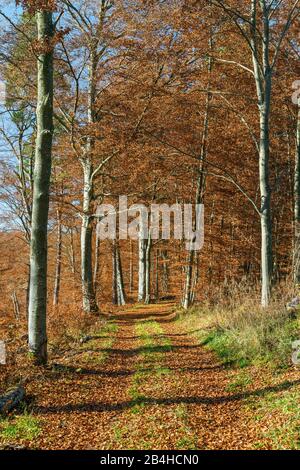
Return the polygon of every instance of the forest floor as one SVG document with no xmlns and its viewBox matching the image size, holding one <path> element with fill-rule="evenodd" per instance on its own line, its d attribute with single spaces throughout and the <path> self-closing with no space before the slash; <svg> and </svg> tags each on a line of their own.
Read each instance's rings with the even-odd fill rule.
<svg viewBox="0 0 300 470">
<path fill-rule="evenodd" d="M 261 377 L 261 371 L 251 371 L 253 377 L 248 380 L 249 373 L 229 369 L 221 364 L 214 353 L 200 345 L 194 332 L 186 329 L 183 322 L 177 320 L 174 305 L 166 303 L 154 306 L 133 306 L 110 318 L 103 329 L 56 362 L 52 361 L 46 371 L 41 369 L 25 387 L 29 398 L 23 414 L 16 414 L 1 424 L 0 443 L 4 449 L 19 446 L 34 449 L 95 449 L 100 450 L 123 449 L 234 449 L 277 448 L 267 435 L 270 417 L 282 427 L 285 422 L 285 416 L 265 407 L 259 413 L 257 401 L 265 400 L 270 394 L 282 393 L 299 384 L 295 377 Z"/>
</svg>

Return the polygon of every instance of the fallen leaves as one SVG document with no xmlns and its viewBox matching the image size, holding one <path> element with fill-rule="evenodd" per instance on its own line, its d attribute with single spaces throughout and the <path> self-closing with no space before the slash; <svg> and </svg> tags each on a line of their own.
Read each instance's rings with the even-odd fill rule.
<svg viewBox="0 0 300 470">
<path fill-rule="evenodd" d="M 27 383 L 27 393 L 34 397 L 31 407 L 32 416 L 38 420 L 41 431 L 38 436 L 25 442 L 26 447 L 44 449 L 185 449 L 235 449 L 272 448 L 272 442 L 266 436 L 270 420 L 279 425 L 283 420 L 277 415 L 264 416 L 259 420 L 254 419 L 252 401 L 260 403 L 267 391 L 278 383 L 279 394 L 283 376 L 263 378 L 260 369 L 251 369 L 251 380 L 234 369 L 230 372 L 219 363 L 213 353 L 200 346 L 196 337 L 186 331 L 181 322 L 176 322 L 170 314 L 170 305 L 158 306 L 158 313 L 155 317 L 155 307 L 132 308 L 117 315 L 106 332 L 94 335 L 84 344 L 78 343 L 72 355 L 61 356 L 57 363 L 39 373 Z M 11 445 L 19 445 L 16 439 Z"/>
</svg>

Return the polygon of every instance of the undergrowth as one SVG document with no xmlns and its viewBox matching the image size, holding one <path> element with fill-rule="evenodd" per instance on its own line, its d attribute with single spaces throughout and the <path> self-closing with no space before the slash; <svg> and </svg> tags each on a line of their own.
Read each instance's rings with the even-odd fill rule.
<svg viewBox="0 0 300 470">
<path fill-rule="evenodd" d="M 201 343 L 217 353 L 224 364 L 231 364 L 243 367 L 253 364 L 265 363 L 277 367 L 287 367 L 291 364 L 292 342 L 300 337 L 299 319 L 286 310 L 284 297 L 273 302 L 268 309 L 263 309 L 253 295 L 246 296 L 241 293 L 235 297 L 233 293 L 226 302 L 212 304 L 208 302 L 193 308 L 186 312 L 180 312 L 180 320 L 187 329 L 198 337 Z"/>
<path fill-rule="evenodd" d="M 245 393 L 244 407 L 246 412 L 250 408 L 251 419 L 255 422 L 260 422 L 260 439 L 253 447 L 259 449 L 300 449 L 300 413 L 299 409 L 300 395 L 298 388 L 298 382 L 293 378 L 295 371 L 292 367 L 292 345 L 293 341 L 300 339 L 300 332 L 299 311 L 289 312 L 285 304 L 292 298 L 294 294 L 277 291 L 269 308 L 264 309 L 260 306 L 258 296 L 254 293 L 235 286 L 232 291 L 228 290 L 225 297 L 221 295 L 212 302 L 204 302 L 186 312 L 180 311 L 178 321 L 181 327 L 197 337 L 199 342 L 216 353 L 224 365 L 232 366 L 229 373 L 229 382 L 225 390 L 230 393 Z M 255 394 L 251 397 L 251 391 L 260 390 L 265 379 L 268 383 L 269 388 L 275 387 L 270 391 L 266 390 L 261 396 Z M 285 377 L 285 381 L 278 387 L 278 377 Z M 290 385 L 288 390 L 284 389 L 286 384 Z"/>
<path fill-rule="evenodd" d="M 266 430 L 261 434 L 261 439 L 269 442 L 273 449 L 280 450 L 300 450 L 300 407 L 299 409 L 300 395 L 299 391 L 295 386 L 293 390 L 286 390 L 279 393 L 271 392 L 258 401 L 253 401 L 251 407 L 255 420 L 265 422 L 265 426 L 261 426 Z M 256 448 L 260 447 L 261 443 L 257 442 Z"/>
<path fill-rule="evenodd" d="M 14 416 L 13 419 L 9 418 L 0 421 L 0 436 L 4 442 L 19 441 L 30 441 L 34 439 L 39 436 L 41 429 L 38 420 L 30 414 L 26 413 L 22 415 Z"/>
</svg>

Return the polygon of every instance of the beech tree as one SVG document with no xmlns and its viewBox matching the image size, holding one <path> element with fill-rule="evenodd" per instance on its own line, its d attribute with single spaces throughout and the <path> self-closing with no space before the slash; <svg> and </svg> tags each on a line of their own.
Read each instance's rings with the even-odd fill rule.
<svg viewBox="0 0 300 470">
<path fill-rule="evenodd" d="M 28 326 L 29 338 L 29 349 L 36 363 L 43 364 L 47 362 L 47 344 L 46 323 L 47 301 L 47 232 L 49 205 L 49 192 L 51 169 L 53 129 L 53 41 L 54 35 L 53 12 L 46 8 L 36 11 L 36 17 L 39 45 L 37 67 L 38 71 L 37 82 L 37 130 L 34 175 L 30 253 L 30 281 L 29 304 L 29 322 Z"/>
<path fill-rule="evenodd" d="M 294 251 L 293 258 L 294 258 L 293 269 L 294 281 L 298 286 L 300 282 L 300 98 L 298 101 L 298 108 L 296 120 L 296 134 L 295 157 L 294 184 L 294 216 L 295 234 Z"/>
<path fill-rule="evenodd" d="M 96 155 L 96 144 L 101 138 L 98 133 L 98 123 L 101 119 L 101 111 L 98 101 L 102 87 L 105 91 L 105 76 L 99 78 L 99 69 L 106 63 L 109 52 L 110 44 L 114 37 L 114 32 L 110 35 L 106 29 L 114 4 L 109 0 L 101 0 L 97 5 L 88 0 L 76 3 L 62 0 L 73 28 L 74 38 L 69 42 L 62 40 L 60 55 L 65 65 L 62 74 L 66 70 L 69 77 L 68 89 L 70 102 L 58 103 L 58 117 L 65 130 L 69 135 L 72 147 L 80 163 L 82 170 L 82 206 L 79 214 L 81 218 L 81 271 L 83 310 L 88 313 L 97 313 L 98 309 L 93 280 L 93 261 L 92 254 L 95 206 L 95 202 L 102 195 L 103 189 L 99 188 L 99 195 L 95 191 L 95 181 L 102 173 L 107 165 L 117 152 L 115 148 L 109 150 L 108 154 Z M 76 53 L 80 53 L 84 51 L 82 60 L 79 65 Z M 90 16 L 90 20 L 80 12 L 84 9 Z M 104 82 L 99 86 L 100 79 Z M 83 114 L 83 101 L 85 110 Z"/>
<path fill-rule="evenodd" d="M 112 284 L 113 288 L 113 302 L 115 305 L 122 306 L 126 304 L 125 296 L 123 276 L 120 249 L 118 242 L 114 241 L 112 247 L 113 257 L 112 255 L 113 269 L 113 280 Z"/>
<path fill-rule="evenodd" d="M 272 82 L 282 44 L 292 24 L 299 14 L 299 0 L 293 1 L 290 5 L 284 6 L 279 2 L 264 0 L 251 0 L 250 4 L 238 10 L 232 3 L 219 0 L 211 2 L 220 7 L 233 22 L 244 39 L 251 53 L 253 68 L 250 68 L 246 65 L 233 61 L 226 61 L 249 71 L 254 77 L 257 95 L 257 103 L 259 115 L 259 175 L 260 197 L 261 246 L 261 275 L 262 281 L 261 302 L 264 307 L 269 305 L 272 281 L 273 262 L 272 229 L 271 194 L 269 171 L 270 161 L 270 118 L 272 99 Z"/>
<path fill-rule="evenodd" d="M 29 247 L 32 234 L 31 273 L 31 343 L 36 342 L 36 351 L 45 349 L 45 254 L 48 240 L 48 304 L 53 317 L 72 310 L 98 313 L 100 305 L 116 304 L 116 309 L 125 302 L 173 299 L 187 309 L 194 303 L 213 298 L 215 291 L 228 289 L 231 280 L 246 279 L 249 286 L 262 285 L 262 303 L 265 307 L 270 299 L 272 285 L 294 277 L 296 284 L 299 280 L 299 108 L 291 101 L 299 57 L 297 35 L 298 2 L 291 0 L 285 2 L 222 0 L 187 2 L 182 0 L 161 2 L 62 0 L 58 4 L 51 38 L 39 30 L 40 40 L 36 39 L 35 10 L 53 15 L 54 4 L 44 11 L 45 1 L 27 3 L 26 14 L 11 18 L 5 9 L 0 15 L 1 24 L 0 67 L 8 88 L 5 116 L 0 122 L 1 162 L 1 208 L 10 206 L 7 213 L 1 212 L 5 244 L 10 236 L 16 247 L 21 237 Z M 150 205 L 154 200 L 159 204 L 205 203 L 205 243 L 202 251 L 187 252 L 183 240 L 156 240 L 151 232 L 139 240 L 100 241 L 95 234 L 97 203 L 115 204 L 120 195 L 127 195 L 129 203 Z M 9 288 L 9 306 L 23 314 L 25 302 L 26 257 L 16 253 L 18 270 Z M 52 149 L 51 97 L 50 78 L 46 71 L 54 54 L 55 58 L 55 92 L 53 98 L 53 117 L 55 136 Z M 39 56 L 39 82 L 35 75 L 35 54 Z M 51 152 L 54 171 L 49 184 Z M 39 87 L 39 105 L 36 111 L 35 96 Z M 11 264 L 11 252 L 2 263 Z M 36 156 L 32 151 L 37 137 Z M 62 192 L 58 184 L 62 179 L 64 187 Z M 3 278 L 9 276 L 6 265 Z"/>
</svg>

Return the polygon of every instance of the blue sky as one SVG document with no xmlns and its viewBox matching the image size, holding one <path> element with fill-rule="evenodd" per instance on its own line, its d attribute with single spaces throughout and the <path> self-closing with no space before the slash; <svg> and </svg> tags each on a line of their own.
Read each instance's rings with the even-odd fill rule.
<svg viewBox="0 0 300 470">
<path fill-rule="evenodd" d="M 22 10 L 20 7 L 17 7 L 15 1 L 10 1 L 8 4 L 7 1 L 0 0 L 0 11 L 10 18 L 13 22 L 17 22 Z M 4 146 L 1 138 L 0 145 L 0 160 L 6 160 L 11 157 L 9 149 Z M 9 25 L 6 19 L 0 16 L 0 26 L 1 30 L 5 30 Z M 0 202 L 0 217 L 6 214 L 7 209 L 4 204 Z M 1 118 L 2 122 L 6 120 L 5 114 L 3 114 L 5 108 L 0 102 L 0 108 Z M 3 226 L 0 220 L 0 229 L 8 228 Z"/>
</svg>

